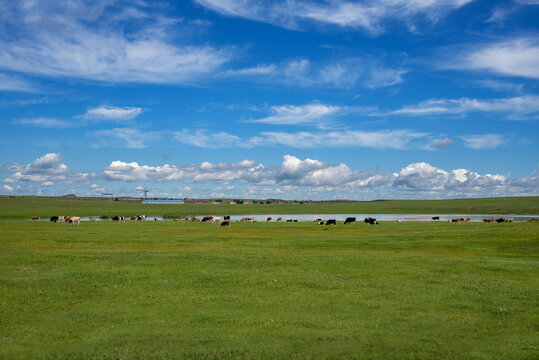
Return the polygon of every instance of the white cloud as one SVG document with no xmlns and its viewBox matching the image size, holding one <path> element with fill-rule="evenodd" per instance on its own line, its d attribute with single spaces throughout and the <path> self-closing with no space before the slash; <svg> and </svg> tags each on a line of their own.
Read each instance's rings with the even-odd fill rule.
<svg viewBox="0 0 539 360">
<path fill-rule="evenodd" d="M 83 116 L 84 119 L 99 120 L 122 121 L 129 120 L 133 119 L 139 115 L 145 110 L 139 107 L 126 107 L 104 106 L 100 106 L 95 108 L 89 109 Z"/>
<path fill-rule="evenodd" d="M 418 105 L 406 106 L 400 109 L 387 112 L 375 113 L 370 115 L 398 115 L 421 116 L 448 114 L 459 114 L 471 112 L 503 112 L 510 113 L 513 119 L 524 119 L 528 116 L 539 112 L 539 96 L 535 95 L 526 95 L 516 97 L 508 98 L 484 100 L 464 98 L 458 99 L 433 99 L 421 102 Z"/>
<path fill-rule="evenodd" d="M 253 0 L 196 0 L 199 4 L 223 14 L 230 16 L 240 17 L 263 22 L 291 29 L 300 29 L 304 23 L 312 23 L 352 28 L 360 28 L 374 35 L 384 32 L 384 24 L 399 21 L 406 23 L 411 27 L 418 17 L 425 17 L 433 22 L 450 11 L 461 7 L 474 0 L 419 0 L 415 1 L 401 0 L 384 1 L 374 0 L 368 0 L 356 2 L 342 0 L 324 1 L 291 1 L 261 2 Z"/>
<path fill-rule="evenodd" d="M 465 146 L 470 148 L 479 150 L 484 149 L 490 149 L 495 148 L 507 142 L 504 136 L 495 134 L 485 134 L 481 135 L 466 135 L 458 137 L 465 142 Z"/>
<path fill-rule="evenodd" d="M 249 122 L 286 125 L 294 125 L 315 124 L 321 127 L 328 123 L 328 117 L 332 115 L 337 115 L 343 108 L 336 106 L 330 106 L 316 103 L 314 104 L 310 104 L 298 106 L 290 105 L 272 106 L 270 110 L 274 114 L 268 117 L 260 119 L 252 120 Z"/>
<path fill-rule="evenodd" d="M 14 121 L 15 124 L 22 125 L 33 126 L 43 128 L 66 128 L 78 125 L 74 122 L 72 122 L 51 118 L 39 117 L 41 118 L 28 118 L 18 119 Z"/>
<path fill-rule="evenodd" d="M 0 72 L 0 91 L 26 92 L 38 92 L 37 86 L 33 83 L 22 78 L 17 76 L 9 75 Z"/>
<path fill-rule="evenodd" d="M 186 84 L 212 73 L 233 57 L 233 50 L 213 47 L 209 45 L 178 45 L 176 40 L 169 37 L 177 30 L 177 20 L 156 15 L 141 17 L 131 12 L 129 29 L 125 29 L 123 19 L 115 18 L 113 9 L 108 9 L 112 2 L 68 3 L 63 6 L 57 6 L 45 1 L 38 4 L 34 2 L 6 2 L 2 19 L 7 24 L 11 24 L 17 32 L 4 31 L 0 37 L 0 69 L 41 76 L 77 78 L 111 83 L 179 83 Z M 139 14 L 150 8 L 139 7 Z"/>
<path fill-rule="evenodd" d="M 241 183 L 251 185 L 247 192 L 252 196 L 259 196 L 261 192 L 267 195 L 289 195 L 296 198 L 299 193 L 303 194 L 306 188 L 322 196 L 330 194 L 357 194 L 365 191 L 392 194 L 401 191 L 411 191 L 432 196 L 444 191 L 447 195 L 454 194 L 488 194 L 493 191 L 499 191 L 508 194 L 530 194 L 537 193 L 538 175 L 537 171 L 532 177 L 512 180 L 501 174 L 481 174 L 469 169 L 456 169 L 449 171 L 441 169 L 424 162 L 411 164 L 392 174 L 383 174 L 376 172 L 353 170 L 345 164 L 331 164 L 312 159 L 300 159 L 291 155 L 285 155 L 280 165 L 268 166 L 247 160 L 241 162 L 214 164 L 206 162 L 199 164 L 180 166 L 171 165 L 155 166 L 140 165 L 136 162 L 128 163 L 117 161 L 112 162 L 104 171 L 107 179 L 117 181 L 143 181 L 180 182 L 192 184 L 220 184 Z M 193 187 L 189 186 L 178 189 L 184 191 L 191 191 Z M 224 189 L 212 187 L 212 191 L 221 191 Z"/>
<path fill-rule="evenodd" d="M 52 186 L 56 182 L 61 182 L 65 184 L 87 183 L 90 175 L 86 173 L 75 173 L 64 164 L 59 153 L 49 153 L 37 159 L 32 163 L 24 165 L 18 164 L 14 164 L 8 167 L 7 172 L 13 173 L 3 181 L 9 183 L 28 183 L 37 182 L 42 184 L 42 186 Z"/>
<path fill-rule="evenodd" d="M 517 76 L 535 79 L 539 79 L 539 41 L 535 38 L 516 38 L 500 42 L 483 45 L 470 45 L 468 49 L 464 51 L 459 55 L 450 57 L 453 59 L 451 63 L 445 62 L 441 67 L 449 69 L 461 69 L 486 71 L 506 76 Z"/>
<path fill-rule="evenodd" d="M 424 139 L 428 134 L 409 130 L 352 131 L 354 130 L 338 131 L 314 132 L 305 131 L 292 133 L 280 132 L 263 132 L 256 136 L 244 138 L 224 132 L 211 134 L 206 130 L 197 130 L 193 131 L 185 129 L 175 133 L 175 139 L 183 143 L 205 148 L 243 147 L 278 146 L 282 145 L 297 148 L 334 147 L 364 147 L 380 149 L 404 149 L 415 146 L 411 142 Z"/>
<path fill-rule="evenodd" d="M 445 138 L 433 141 L 429 146 L 433 148 L 449 147 L 450 146 L 454 143 L 454 140 L 450 138 L 447 137 Z"/>
<path fill-rule="evenodd" d="M 147 143 L 157 141 L 161 136 L 160 132 L 150 131 L 145 131 L 133 128 L 116 128 L 112 129 L 101 130 L 91 133 L 93 137 L 98 141 L 92 145 L 96 147 L 107 147 L 134 148 L 139 149 L 147 147 Z"/>
<path fill-rule="evenodd" d="M 397 84 L 403 81 L 402 76 L 408 71 L 401 69 L 388 67 L 379 60 L 373 59 L 350 58 L 326 62 L 313 62 L 305 58 L 301 58 L 270 64 L 260 64 L 254 67 L 226 71 L 221 74 L 225 77 L 241 77 L 260 82 L 283 84 L 304 87 L 324 86 L 338 88 L 351 88 L 359 84 L 371 88 L 383 87 Z"/>
</svg>

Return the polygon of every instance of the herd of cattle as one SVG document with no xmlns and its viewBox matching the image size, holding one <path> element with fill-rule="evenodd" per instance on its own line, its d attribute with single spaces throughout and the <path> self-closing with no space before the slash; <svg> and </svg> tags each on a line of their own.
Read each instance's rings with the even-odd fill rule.
<svg viewBox="0 0 539 360">
<path fill-rule="evenodd" d="M 205 216 L 200 218 L 195 216 L 186 218 L 184 221 L 197 222 L 220 223 L 221 226 L 226 227 L 230 227 L 230 216 Z M 62 222 L 73 225 L 80 225 L 81 218 L 77 216 L 50 216 L 50 221 L 55 223 Z M 126 220 L 143 221 L 147 220 L 146 215 L 138 215 L 129 217 L 121 216 L 115 216 L 111 217 L 111 221 L 118 222 L 125 222 Z M 496 219 L 492 218 L 486 218 L 481 221 L 488 223 L 496 222 L 497 223 L 503 223 L 514 222 L 513 218 L 506 219 L 502 217 Z M 337 219 L 329 219 L 325 221 L 321 219 L 317 219 L 313 221 L 320 225 L 337 225 Z M 379 222 L 374 218 L 368 217 L 362 220 L 363 222 L 370 225 L 379 225 Z M 459 223 L 468 222 L 472 219 L 468 217 L 466 218 L 453 218 L 447 222 Z M 238 222 L 257 222 L 254 217 L 242 217 L 241 220 L 235 220 Z M 353 223 L 354 224 L 357 222 L 356 217 L 347 217 L 344 222 L 344 225 Z M 298 219 L 289 219 L 283 220 L 282 216 L 274 220 L 277 222 L 298 222 Z M 433 221 L 440 221 L 439 215 L 431 218 Z M 539 221 L 539 218 L 533 218 L 528 220 L 528 222 Z M 273 221 L 272 217 L 267 217 L 266 222 L 270 222 Z M 39 217 L 32 217 L 32 220 L 39 220 Z M 180 218 L 174 218 L 173 221 L 180 221 Z M 397 223 L 401 223 L 401 220 L 396 220 Z M 154 221 L 158 221 L 158 219 L 154 217 Z"/>
</svg>

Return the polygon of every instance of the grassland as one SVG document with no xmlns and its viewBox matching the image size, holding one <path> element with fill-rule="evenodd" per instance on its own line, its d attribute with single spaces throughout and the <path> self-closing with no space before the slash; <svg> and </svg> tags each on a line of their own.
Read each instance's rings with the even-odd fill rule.
<svg viewBox="0 0 539 360">
<path fill-rule="evenodd" d="M 539 223 L 482 224 L 478 223 L 383 223 L 377 227 L 360 224 L 327 228 L 310 223 L 233 223 L 229 230 L 213 224 L 179 222 L 86 222 L 78 226 L 0 218 L 0 358 L 15 359 L 323 359 L 539 359 L 539 269 L 538 264 Z M 43 207 L 44 214 L 65 212 L 55 208 Z M 35 209 L 12 209 L 18 215 L 26 215 Z M 89 213 L 98 214 L 109 210 L 88 208 Z"/>
<path fill-rule="evenodd" d="M 539 197 L 522 197 L 471 199 L 441 200 L 402 200 L 336 204 L 322 203 L 301 203 L 257 205 L 253 204 L 245 205 L 223 205 L 201 204 L 173 205 L 146 205 L 134 202 L 70 199 L 39 197 L 22 197 L 16 198 L 0 197 L 0 218 L 28 218 L 32 216 L 49 217 L 53 215 L 62 215 L 75 214 L 79 216 L 101 216 L 151 214 L 175 217 L 199 214 L 272 214 L 317 213 L 321 214 L 342 213 L 400 213 L 417 214 L 421 213 L 448 214 L 539 214 Z"/>
</svg>

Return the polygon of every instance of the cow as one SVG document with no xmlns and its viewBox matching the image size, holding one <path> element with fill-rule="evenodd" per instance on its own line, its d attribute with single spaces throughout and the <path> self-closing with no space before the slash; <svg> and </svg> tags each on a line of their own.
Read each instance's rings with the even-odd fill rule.
<svg viewBox="0 0 539 360">
<path fill-rule="evenodd" d="M 313 222 L 318 223 L 323 220 L 319 218 L 319 219 L 314 220 Z"/>
<path fill-rule="evenodd" d="M 204 222 L 210 221 L 212 220 L 212 216 L 204 216 L 201 221 Z"/>
<path fill-rule="evenodd" d="M 435 220 L 440 220 L 440 217 L 439 216 L 435 216 L 431 218 L 432 220 L 437 221 Z"/>
<path fill-rule="evenodd" d="M 222 218 L 226 221 L 229 221 L 230 220 L 230 216 L 227 215 Z"/>
<path fill-rule="evenodd" d="M 403 221 L 399 220 L 394 221 L 397 223 L 401 223 Z"/>
<path fill-rule="evenodd" d="M 111 219 L 111 221 L 115 221 L 118 222 L 122 221 L 123 222 L 125 221 L 125 217 L 123 216 L 113 216 Z"/>
<path fill-rule="evenodd" d="M 527 221 L 529 222 L 535 222 L 539 221 L 539 218 L 532 218 Z"/>
<path fill-rule="evenodd" d="M 222 219 L 220 218 L 222 217 L 212 217 L 212 218 L 211 222 L 213 223 L 217 222 L 220 223 Z"/>
<path fill-rule="evenodd" d="M 130 219 L 133 220 L 137 220 L 137 216 L 131 216 Z"/>
<path fill-rule="evenodd" d="M 141 215 L 137 216 L 137 221 L 145 221 L 146 219 L 146 215 Z"/>
<path fill-rule="evenodd" d="M 37 216 L 32 216 L 31 219 L 34 220 L 38 220 L 41 218 Z"/>
<path fill-rule="evenodd" d="M 76 224 L 79 225 L 80 223 L 80 217 L 72 216 L 70 216 L 68 222 L 68 223 L 72 225 Z"/>
<path fill-rule="evenodd" d="M 324 221 L 318 221 L 317 224 L 320 225 L 324 225 L 325 224 Z"/>
<path fill-rule="evenodd" d="M 336 227 L 336 223 L 337 224 L 335 219 L 329 219 L 326 221 L 326 225 L 335 225 Z"/>
<path fill-rule="evenodd" d="M 298 222 L 298 220 L 296 219 L 294 219 L 293 222 Z"/>
<path fill-rule="evenodd" d="M 173 221 L 180 221 L 180 219 L 176 218 L 174 218 Z"/>
<path fill-rule="evenodd" d="M 492 218 L 485 218 L 487 219 L 483 219 L 483 222 L 488 223 L 496 221 Z"/>
<path fill-rule="evenodd" d="M 272 220 L 272 217 L 267 217 L 266 221 L 268 222 Z"/>
<path fill-rule="evenodd" d="M 52 216 L 50 219 L 51 222 L 57 223 L 59 220 L 59 216 Z"/>
<path fill-rule="evenodd" d="M 278 222 L 283 221 L 282 217 L 278 217 L 276 221 Z"/>
<path fill-rule="evenodd" d="M 373 225 L 377 225 L 379 224 L 376 220 L 375 218 L 368 217 L 363 220 L 366 224 Z"/>
<path fill-rule="evenodd" d="M 221 222 L 221 227 L 230 227 L 230 221 L 228 220 L 226 221 Z"/>
<path fill-rule="evenodd" d="M 245 222 L 253 221 L 254 219 L 254 217 L 242 217 L 241 221 L 243 222 L 247 221 Z"/>
<path fill-rule="evenodd" d="M 199 222 L 201 221 L 200 218 L 198 218 L 194 216 L 190 218 L 189 221 L 194 222 Z"/>
<path fill-rule="evenodd" d="M 294 220 L 290 219 L 287 219 L 286 222 L 291 222 Z"/>
<path fill-rule="evenodd" d="M 344 222 L 344 226 L 345 225 L 349 223 L 354 223 L 355 225 L 356 221 L 356 218 L 354 217 L 347 217 Z"/>
<path fill-rule="evenodd" d="M 494 221 L 497 223 L 503 223 L 507 221 L 502 217 L 499 218 Z"/>
<path fill-rule="evenodd" d="M 456 223 L 460 222 L 464 222 L 466 220 L 463 218 L 454 218 L 450 220 L 452 221 L 450 222 Z"/>
<path fill-rule="evenodd" d="M 508 218 L 510 219 L 506 219 L 506 223 L 507 222 L 511 223 L 514 222 L 514 218 Z"/>
</svg>

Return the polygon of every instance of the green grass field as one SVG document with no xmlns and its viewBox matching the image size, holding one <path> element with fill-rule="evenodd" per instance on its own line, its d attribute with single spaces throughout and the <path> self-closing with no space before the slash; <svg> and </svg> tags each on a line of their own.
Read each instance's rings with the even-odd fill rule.
<svg viewBox="0 0 539 360">
<path fill-rule="evenodd" d="M 0 221 L 0 359 L 441 359 L 538 359 L 539 351 L 539 222 L 498 224 L 430 222 L 383 223 L 376 227 L 362 223 L 328 228 L 311 223 L 233 223 L 229 230 L 213 224 L 183 222 L 83 222 L 80 226 L 28 221 L 17 216 L 33 214 L 36 209 L 28 203 L 2 209 Z M 84 211 L 109 214 L 110 208 L 82 202 L 75 205 L 82 216 Z M 37 207 L 45 213 L 71 213 L 54 201 Z"/>
<path fill-rule="evenodd" d="M 301 203 L 258 205 L 217 205 L 205 204 L 197 205 L 193 204 L 183 205 L 149 205 L 119 201 L 70 199 L 60 198 L 32 197 L 16 198 L 0 197 L 0 218 L 28 218 L 33 216 L 48 217 L 55 215 L 101 216 L 150 214 L 174 217 L 201 214 L 272 214 L 317 213 L 323 214 L 340 213 L 399 213 L 418 214 L 422 213 L 443 214 L 528 214 L 532 215 L 539 214 L 539 196 L 534 197 L 520 197 L 446 200 L 401 200 L 337 204 L 323 204 Z"/>
</svg>

